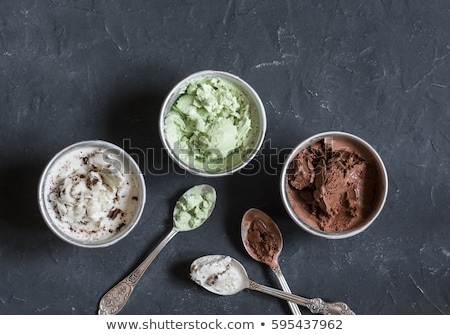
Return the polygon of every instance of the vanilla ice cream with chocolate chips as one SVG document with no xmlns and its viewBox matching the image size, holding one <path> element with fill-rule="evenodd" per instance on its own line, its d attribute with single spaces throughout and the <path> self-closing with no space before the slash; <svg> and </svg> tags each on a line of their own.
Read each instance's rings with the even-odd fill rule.
<svg viewBox="0 0 450 335">
<path fill-rule="evenodd" d="M 106 239 L 120 232 L 130 221 L 138 207 L 139 193 L 136 175 L 126 170 L 123 159 L 118 153 L 107 149 L 91 148 L 69 153 L 60 159 L 58 165 L 53 168 L 49 177 L 47 205 L 59 228 L 62 232 L 77 240 L 84 241 L 97 241 Z"/>
</svg>

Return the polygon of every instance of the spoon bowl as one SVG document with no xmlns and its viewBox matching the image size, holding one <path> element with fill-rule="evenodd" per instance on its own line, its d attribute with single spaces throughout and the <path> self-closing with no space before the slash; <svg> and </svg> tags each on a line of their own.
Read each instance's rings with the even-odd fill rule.
<svg viewBox="0 0 450 335">
<path fill-rule="evenodd" d="M 237 261 L 229 256 L 217 255 L 210 255 L 201 257 L 192 262 L 190 269 L 190 275 L 192 280 L 210 292 L 220 295 L 233 295 L 249 287 L 248 286 L 247 273 L 244 267 Z"/>
<path fill-rule="evenodd" d="M 179 231 L 191 231 L 201 226 L 208 218 L 211 214 L 215 206 L 216 200 L 216 191 L 212 186 L 205 184 L 201 184 L 193 187 L 188 190 L 180 197 L 175 206 L 173 212 L 173 228 Z"/>
<path fill-rule="evenodd" d="M 215 206 L 216 200 L 216 190 L 210 185 L 203 184 L 194 186 L 185 192 L 179 199 L 174 207 L 173 216 L 173 226 L 171 230 L 153 251 L 138 265 L 136 269 L 109 290 L 100 300 L 98 313 L 103 315 L 116 314 L 124 307 L 135 287 L 151 263 L 170 240 L 179 232 L 194 230 L 202 225 L 210 216 Z"/>
<path fill-rule="evenodd" d="M 269 266 L 276 276 L 283 290 L 288 293 L 291 293 L 289 286 L 282 273 L 279 263 L 279 259 L 283 246 L 283 240 L 281 232 L 272 218 L 262 211 L 255 208 L 251 208 L 244 213 L 241 224 L 241 237 L 245 248 L 248 254 L 254 259 Z M 289 307 L 294 315 L 301 315 L 298 305 L 292 302 L 288 301 Z"/>
<path fill-rule="evenodd" d="M 282 299 L 295 303 L 308 308 L 313 314 L 336 315 L 350 315 L 354 313 L 344 302 L 336 302 L 328 303 L 319 298 L 309 299 L 256 283 L 248 277 L 247 273 L 242 264 L 235 259 L 224 255 L 206 255 L 195 260 L 191 263 L 190 270 L 190 278 L 199 285 L 211 292 L 220 295 L 233 295 L 245 289 L 255 290 Z"/>
<path fill-rule="evenodd" d="M 279 256 L 283 247 L 283 241 L 281 232 L 275 223 L 267 214 L 260 210 L 255 208 L 251 208 L 244 213 L 241 224 L 241 237 L 245 248 L 248 254 L 254 259 L 259 262 L 266 264 L 271 267 L 279 267 Z"/>
</svg>

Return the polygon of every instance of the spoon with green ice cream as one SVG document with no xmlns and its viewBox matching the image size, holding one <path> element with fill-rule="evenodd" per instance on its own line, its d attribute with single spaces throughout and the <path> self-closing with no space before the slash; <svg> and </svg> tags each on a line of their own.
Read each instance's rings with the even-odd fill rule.
<svg viewBox="0 0 450 335">
<path fill-rule="evenodd" d="M 100 300 L 98 313 L 103 315 L 116 314 L 122 309 L 127 302 L 133 290 L 151 263 L 170 240 L 179 232 L 191 231 L 201 226 L 210 216 L 214 208 L 216 201 L 216 191 L 211 185 L 201 184 L 193 187 L 186 191 L 179 199 L 174 207 L 173 216 L 173 226 L 171 230 L 163 240 L 159 244 L 140 264 L 137 268 L 108 291 Z"/>
</svg>

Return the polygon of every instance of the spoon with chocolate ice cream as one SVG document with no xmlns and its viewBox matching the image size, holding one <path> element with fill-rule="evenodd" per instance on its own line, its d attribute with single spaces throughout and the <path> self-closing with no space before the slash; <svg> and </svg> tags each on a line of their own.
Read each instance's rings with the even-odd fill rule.
<svg viewBox="0 0 450 335">
<path fill-rule="evenodd" d="M 283 275 L 278 261 L 283 245 L 282 235 L 277 225 L 267 214 L 260 210 L 255 208 L 251 208 L 244 213 L 241 224 L 241 235 L 244 246 L 250 256 L 257 261 L 269 266 L 276 276 L 283 290 L 288 293 L 292 293 Z M 289 307 L 294 315 L 301 315 L 298 305 L 291 301 L 288 301 Z"/>
</svg>

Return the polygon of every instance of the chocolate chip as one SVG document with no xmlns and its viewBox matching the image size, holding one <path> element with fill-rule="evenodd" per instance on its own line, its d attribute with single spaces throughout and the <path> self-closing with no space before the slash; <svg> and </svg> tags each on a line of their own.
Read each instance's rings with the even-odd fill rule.
<svg viewBox="0 0 450 335">
<path fill-rule="evenodd" d="M 122 211 L 121 209 L 117 208 L 112 208 L 109 212 L 107 216 L 109 219 L 114 220 Z"/>
</svg>

